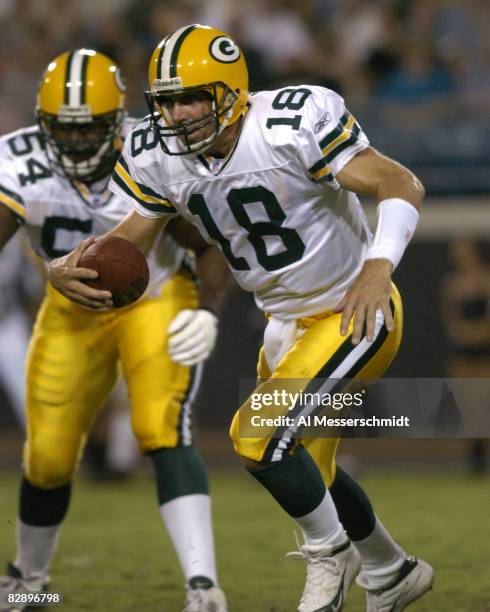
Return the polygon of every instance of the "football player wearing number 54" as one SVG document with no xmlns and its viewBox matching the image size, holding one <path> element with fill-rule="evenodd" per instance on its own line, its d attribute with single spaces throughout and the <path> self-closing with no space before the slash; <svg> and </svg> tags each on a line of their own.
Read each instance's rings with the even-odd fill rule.
<svg viewBox="0 0 490 612">
<path fill-rule="evenodd" d="M 416 177 L 407 169 L 376 151 L 340 96 L 330 90 L 311 84 L 249 94 L 247 66 L 241 49 L 228 34 L 210 27 L 190 24 L 166 36 L 154 51 L 149 64 L 148 116 L 127 139 L 109 188 L 134 208 L 113 232 L 144 248 L 155 232 L 178 214 L 197 227 L 207 241 L 220 247 L 239 285 L 255 294 L 256 302 L 269 318 L 258 360 L 258 377 L 262 382 L 253 394 L 276 391 L 287 379 L 309 379 L 317 392 L 342 391 L 342 379 L 372 380 L 382 375 L 396 354 L 402 337 L 401 299 L 390 278 L 415 230 L 425 189 Z M 307 561 L 306 585 L 298 608 L 299 612 L 341 611 L 354 578 L 365 589 L 368 612 L 399 612 L 433 586 L 433 570 L 428 563 L 407 555 L 385 530 L 362 489 L 335 462 L 338 439 L 304 437 L 298 426 L 282 426 L 263 437 L 241 437 L 240 429 L 253 415 L 250 399 L 239 408 L 230 427 L 233 446 L 247 468 L 301 528 L 305 542 L 294 555 Z M 377 199 L 379 215 L 375 237 L 371 235 L 357 193 Z M 308 416 L 316 407 L 297 403 L 288 416 Z M 328 381 L 319 389 L 315 378 Z"/>
<path fill-rule="evenodd" d="M 227 611 L 225 598 L 217 583 L 206 469 L 193 443 L 192 406 L 199 384 L 203 363 L 213 348 L 217 331 L 217 318 L 212 312 L 223 297 L 214 282 L 226 268 L 220 254 L 205 243 L 194 228 L 174 227 L 172 231 L 186 236 L 186 246 L 200 250 L 198 266 L 204 270 L 199 290 L 196 283 L 195 263 L 167 232 L 160 234 L 149 254 L 150 282 L 146 293 L 138 302 L 124 309 L 111 310 L 111 293 L 102 293 L 102 299 L 96 300 L 92 289 L 80 281 L 97 276 L 93 270 L 59 266 L 40 309 L 30 345 L 27 369 L 26 438 L 17 535 L 17 555 L 0 581 L 0 610 L 5 611 L 5 594 L 39 591 L 48 584 L 48 568 L 55 551 L 59 530 L 69 506 L 72 480 L 94 420 L 122 369 L 130 395 L 132 426 L 142 452 L 150 456 L 154 464 L 160 512 L 176 550 L 186 580 L 186 612 Z M 47 67 L 38 91 L 37 124 L 0 138 L 0 250 L 20 227 L 25 230 L 35 251 L 48 263 L 72 251 L 85 236 L 84 246 L 113 227 L 127 214 L 127 204 L 107 187 L 122 145 L 134 122 L 125 116 L 125 88 L 117 65 L 102 53 L 83 48 L 57 56 Z M 66 299 L 81 286 L 86 293 L 78 305 Z M 54 290 L 62 282 L 65 296 Z M 206 275 L 206 270 L 213 271 L 213 279 Z M 149 204 L 154 197 L 143 196 Z"/>
</svg>

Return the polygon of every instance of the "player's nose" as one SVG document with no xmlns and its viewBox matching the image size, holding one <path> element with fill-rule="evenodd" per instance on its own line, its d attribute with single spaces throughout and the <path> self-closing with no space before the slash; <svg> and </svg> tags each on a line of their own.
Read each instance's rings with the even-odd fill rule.
<svg viewBox="0 0 490 612">
<path fill-rule="evenodd" d="M 70 143 L 77 144 L 83 142 L 87 139 L 85 135 L 79 130 L 73 129 L 75 130 L 69 130 L 66 135 L 66 141 Z"/>
<path fill-rule="evenodd" d="M 185 104 L 175 101 L 172 106 L 171 111 L 172 119 L 177 123 L 185 122 L 191 119 L 189 112 L 189 106 Z"/>
</svg>

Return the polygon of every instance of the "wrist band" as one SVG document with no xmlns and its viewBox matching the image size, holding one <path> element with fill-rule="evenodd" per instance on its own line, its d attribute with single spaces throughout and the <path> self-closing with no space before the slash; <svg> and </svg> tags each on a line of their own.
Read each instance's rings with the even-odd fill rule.
<svg viewBox="0 0 490 612">
<path fill-rule="evenodd" d="M 378 219 L 376 231 L 373 242 L 369 247 L 365 259 L 387 259 L 391 261 L 394 270 L 400 262 L 405 250 L 415 231 L 418 222 L 419 216 L 418 212 L 414 206 L 405 200 L 398 198 L 389 198 L 380 202 L 378 206 Z"/>
</svg>

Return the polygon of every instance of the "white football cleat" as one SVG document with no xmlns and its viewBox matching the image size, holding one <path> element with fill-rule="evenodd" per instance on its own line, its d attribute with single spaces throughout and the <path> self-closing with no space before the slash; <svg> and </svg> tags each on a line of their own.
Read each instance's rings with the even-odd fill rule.
<svg viewBox="0 0 490 612">
<path fill-rule="evenodd" d="M 368 589 L 366 580 L 361 573 L 357 578 L 357 584 L 366 590 L 366 612 L 400 612 L 432 588 L 435 578 L 433 568 L 427 563 L 414 557 L 408 557 L 400 570 L 398 575 L 394 581 L 383 589 L 371 590 Z"/>
<path fill-rule="evenodd" d="M 20 612 L 29 608 L 28 603 L 14 603 L 8 602 L 8 598 L 9 594 L 36 594 L 41 593 L 46 590 L 49 584 L 49 576 L 24 576 L 20 570 L 16 566 L 11 563 L 7 563 L 7 571 L 6 575 L 0 576 L 0 612 Z"/>
<path fill-rule="evenodd" d="M 186 593 L 186 605 L 182 612 L 228 612 L 228 608 L 225 595 L 221 589 L 213 585 L 212 581 L 204 577 L 195 577 L 190 580 Z"/>
<path fill-rule="evenodd" d="M 304 559 L 308 562 L 306 583 L 297 612 L 339 612 L 344 606 L 346 595 L 360 569 L 361 559 L 357 550 L 349 540 L 344 544 L 335 548 L 327 545 L 317 546 L 302 545 L 299 551 L 286 554 L 288 558 L 299 559 Z"/>
</svg>

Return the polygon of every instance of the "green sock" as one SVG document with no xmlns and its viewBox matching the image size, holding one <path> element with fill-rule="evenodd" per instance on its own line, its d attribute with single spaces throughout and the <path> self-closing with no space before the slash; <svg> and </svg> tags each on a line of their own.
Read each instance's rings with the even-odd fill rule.
<svg viewBox="0 0 490 612">
<path fill-rule="evenodd" d="M 283 459 L 262 469 L 249 469 L 250 473 L 269 491 L 274 498 L 291 517 L 304 517 L 318 507 L 325 495 L 326 488 L 318 468 L 309 454 L 302 446 L 298 446 L 293 455 L 288 455 Z"/>
<path fill-rule="evenodd" d="M 207 474 L 201 457 L 195 447 L 190 446 L 171 448 L 163 448 L 149 453 L 153 461 L 157 484 L 159 506 L 181 496 L 196 494 L 209 494 Z"/>
<path fill-rule="evenodd" d="M 375 527 L 376 519 L 371 503 L 367 495 L 357 482 L 347 473 L 337 465 L 336 477 L 333 483 L 329 488 L 333 500 L 340 520 L 351 540 L 356 541 L 364 540 L 371 534 Z"/>
</svg>

